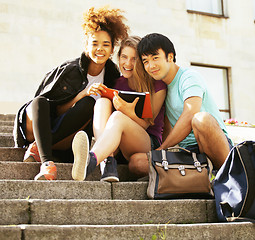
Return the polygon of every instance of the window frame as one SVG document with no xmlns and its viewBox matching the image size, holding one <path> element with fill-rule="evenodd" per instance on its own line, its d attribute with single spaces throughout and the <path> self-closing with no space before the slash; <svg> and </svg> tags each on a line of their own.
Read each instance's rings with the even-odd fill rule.
<svg viewBox="0 0 255 240">
<path fill-rule="evenodd" d="M 228 101 L 229 109 L 219 109 L 220 112 L 227 113 L 229 114 L 229 118 L 233 117 L 232 116 L 231 104 L 230 89 L 230 73 L 231 69 L 230 67 L 217 65 L 206 64 L 195 62 L 191 62 L 190 65 L 193 66 L 202 67 L 213 68 L 220 69 L 224 69 L 226 70 L 227 86 L 227 91 L 228 97 L 227 95 Z"/>
<path fill-rule="evenodd" d="M 226 16 L 226 11 L 224 3 L 224 0 L 221 0 L 222 10 L 222 14 L 216 14 L 208 12 L 204 12 L 196 10 L 193 10 L 187 9 L 187 12 L 191 14 L 198 14 L 208 16 L 220 18 L 228 18 L 228 16 Z"/>
</svg>

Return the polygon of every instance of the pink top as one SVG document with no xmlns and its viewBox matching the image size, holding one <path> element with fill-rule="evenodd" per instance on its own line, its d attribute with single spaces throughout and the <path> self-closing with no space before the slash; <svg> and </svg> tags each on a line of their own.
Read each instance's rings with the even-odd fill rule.
<svg viewBox="0 0 255 240">
<path fill-rule="evenodd" d="M 147 131 L 148 134 L 153 135 L 157 138 L 160 144 L 162 143 L 162 136 L 164 123 L 164 119 L 165 105 L 163 104 L 157 116 L 154 120 L 154 125 L 148 127 L 146 131 Z M 128 84 L 128 80 L 122 76 L 121 77 L 117 79 L 114 88 L 118 90 L 129 91 L 135 91 L 129 87 Z M 162 81 L 161 80 L 158 80 L 154 81 L 154 88 L 155 92 L 158 92 L 159 91 L 167 88 L 166 84 Z"/>
</svg>

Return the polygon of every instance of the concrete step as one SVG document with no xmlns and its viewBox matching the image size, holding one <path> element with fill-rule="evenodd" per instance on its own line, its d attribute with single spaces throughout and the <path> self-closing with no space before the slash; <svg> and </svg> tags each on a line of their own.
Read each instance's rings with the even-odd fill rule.
<svg viewBox="0 0 255 240">
<path fill-rule="evenodd" d="M 15 114 L 0 114 L 0 121 L 9 121 L 13 122 L 15 119 Z"/>
<path fill-rule="evenodd" d="M 10 133 L 0 133 L 0 147 L 14 147 L 14 139 L 12 134 Z"/>
<path fill-rule="evenodd" d="M 144 224 L 163 224 L 172 223 L 170 224 L 180 223 L 184 224 L 191 223 L 208 223 L 217 221 L 215 213 L 215 204 L 214 200 L 193 200 L 189 199 L 183 200 L 116 200 L 74 199 L 55 199 L 45 200 L 7 199 L 0 199 L 0 212 L 1 214 L 0 225 L 33 224 L 60 225 L 121 225 Z"/>
<path fill-rule="evenodd" d="M 13 130 L 13 126 L 5 125 L 4 126 L 0 125 L 0 133 L 7 133 L 12 134 Z"/>
<path fill-rule="evenodd" d="M 32 225 L 0 226 L 0 239 L 11 240 L 15 239 L 16 240 L 30 239 L 37 240 L 82 240 L 86 239 L 93 240 L 142 240 L 161 239 L 174 240 L 178 239 L 187 240 L 193 239 L 198 240 L 236 239 L 249 240 L 254 239 L 255 224 L 250 223 L 213 223 L 209 224 L 152 224 L 130 225 L 50 225 L 38 225 L 30 224 Z"/>
<path fill-rule="evenodd" d="M 125 182 L 111 183 L 99 181 L 75 181 L 71 180 L 44 181 L 22 180 L 0 180 L 0 199 L 68 199 L 100 199 L 137 200 L 144 200 L 148 199 L 146 194 L 148 182 Z"/>
<path fill-rule="evenodd" d="M 12 127 L 13 129 L 14 123 L 13 121 L 1 121 L 0 119 L 0 125 L 1 127 L 6 126 Z"/>
<path fill-rule="evenodd" d="M 0 147 L 0 161 L 7 161 L 22 162 L 24 157 L 25 149 L 23 148 L 4 147 Z"/>
<path fill-rule="evenodd" d="M 12 162 L 2 161 L 4 162 L 0 162 L 0 179 L 12 179 L 19 180 L 17 179 L 24 180 L 33 180 L 36 174 L 38 174 L 40 169 L 40 163 L 32 163 L 16 162 Z M 70 180 L 72 179 L 71 174 L 72 168 L 72 164 L 70 163 L 56 163 L 58 178 L 60 180 Z M 88 179 L 99 180 L 100 180 L 100 175 L 99 168 L 97 168 L 89 177 L 88 175 Z"/>
<path fill-rule="evenodd" d="M 0 179 L 4 179 L 25 180 L 33 180 L 35 176 L 39 173 L 41 163 L 34 163 L 16 162 L 0 161 Z M 71 174 L 72 168 L 72 163 L 55 163 L 57 170 L 58 175 L 57 179 L 60 180 L 72 180 Z M 129 172 L 128 167 L 127 165 L 118 165 L 118 172 L 120 181 L 136 181 L 137 177 Z M 93 173 L 86 178 L 86 180 L 91 181 L 99 181 L 101 176 L 101 175 L 100 171 L 98 166 Z"/>
</svg>

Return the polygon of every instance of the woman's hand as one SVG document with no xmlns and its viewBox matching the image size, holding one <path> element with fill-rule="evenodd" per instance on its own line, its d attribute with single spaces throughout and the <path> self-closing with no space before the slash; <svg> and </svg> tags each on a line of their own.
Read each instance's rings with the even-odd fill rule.
<svg viewBox="0 0 255 240">
<path fill-rule="evenodd" d="M 117 92 L 114 92 L 113 105 L 115 109 L 132 118 L 132 116 L 136 115 L 135 110 L 136 105 L 139 99 L 139 97 L 138 97 L 131 103 L 127 102 L 120 97 Z"/>
<path fill-rule="evenodd" d="M 106 92 L 106 88 L 107 88 L 104 84 L 100 83 L 95 83 L 92 85 L 87 89 L 85 89 L 88 96 L 89 95 L 98 95 L 96 94 L 102 95 L 102 92 Z"/>
<path fill-rule="evenodd" d="M 116 110 L 120 111 L 121 112 L 130 118 L 138 124 L 145 129 L 147 129 L 150 125 L 148 119 L 143 119 L 138 117 L 135 112 L 135 108 L 137 103 L 139 99 L 139 97 L 138 97 L 131 103 L 127 102 L 120 97 L 117 92 L 114 92 L 113 104 Z"/>
<path fill-rule="evenodd" d="M 100 83 L 95 83 L 88 88 L 83 89 L 82 91 L 77 94 L 77 96 L 68 102 L 64 104 L 60 105 L 57 106 L 57 111 L 59 116 L 60 115 L 64 113 L 69 109 L 74 106 L 75 103 L 81 99 L 87 96 L 92 95 L 102 94 L 102 92 L 106 92 L 106 89 L 104 88 L 107 88 L 104 84 Z"/>
</svg>

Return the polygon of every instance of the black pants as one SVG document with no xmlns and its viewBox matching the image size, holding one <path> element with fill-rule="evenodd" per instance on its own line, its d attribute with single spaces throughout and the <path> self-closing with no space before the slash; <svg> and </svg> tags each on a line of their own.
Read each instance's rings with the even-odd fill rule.
<svg viewBox="0 0 255 240">
<path fill-rule="evenodd" d="M 56 106 L 55 106 L 43 96 L 38 96 L 33 100 L 32 105 L 33 130 L 35 139 L 38 149 L 40 156 L 42 162 L 48 161 L 53 159 L 52 148 L 53 145 L 59 142 L 77 131 L 81 128 L 86 124 L 88 124 L 87 132 L 91 140 L 92 134 L 92 125 L 88 123 L 93 120 L 93 113 L 95 101 L 92 97 L 85 97 L 80 100 L 71 108 L 67 112 L 60 116 L 56 116 Z"/>
</svg>

